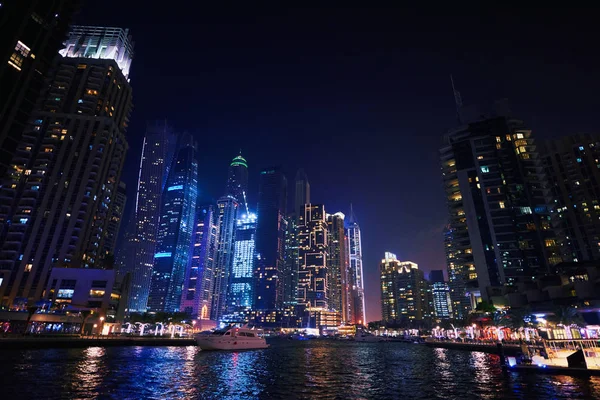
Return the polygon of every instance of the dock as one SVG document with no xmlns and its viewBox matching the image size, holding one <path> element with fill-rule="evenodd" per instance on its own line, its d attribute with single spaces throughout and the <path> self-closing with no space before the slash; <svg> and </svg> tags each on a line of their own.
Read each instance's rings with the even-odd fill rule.
<svg viewBox="0 0 600 400">
<path fill-rule="evenodd" d="M 58 348 L 76 348 L 99 347 L 136 346 L 196 346 L 196 341 L 192 338 L 168 338 L 146 337 L 111 337 L 102 336 L 98 337 L 20 337 L 0 338 L 0 350 L 17 349 L 35 349 Z"/>
<path fill-rule="evenodd" d="M 467 342 L 463 343 L 459 342 L 443 341 L 430 341 L 426 340 L 425 345 L 429 347 L 468 351 L 474 351 L 494 354 L 498 354 L 498 347 L 496 343 L 487 343 Z M 506 344 L 502 346 L 506 355 L 517 355 L 521 350 L 520 345 Z"/>
</svg>

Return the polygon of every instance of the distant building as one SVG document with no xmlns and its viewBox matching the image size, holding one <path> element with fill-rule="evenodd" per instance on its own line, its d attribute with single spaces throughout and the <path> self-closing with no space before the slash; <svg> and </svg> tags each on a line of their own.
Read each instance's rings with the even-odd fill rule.
<svg viewBox="0 0 600 400">
<path fill-rule="evenodd" d="M 257 267 L 255 301 L 255 309 L 260 310 L 267 310 L 283 308 L 284 281 L 282 275 L 285 268 L 284 252 L 285 248 L 285 222 L 287 198 L 287 179 L 279 167 L 263 169 L 260 173 L 258 205 L 257 210 L 256 249 L 259 256 L 257 260 Z"/>
<path fill-rule="evenodd" d="M 233 196 L 240 204 L 244 204 L 243 208 L 245 208 L 245 198 L 248 192 L 248 168 L 247 161 L 240 155 L 234 158 L 230 164 L 228 174 L 226 195 Z"/>
<path fill-rule="evenodd" d="M 382 317 L 384 321 L 389 322 L 401 323 L 416 320 L 422 320 L 430 316 L 430 312 L 427 299 L 427 284 L 425 280 L 423 271 L 419 270 L 417 264 L 409 261 L 399 261 L 393 253 L 385 252 L 385 258 L 381 260 L 380 268 Z"/>
<path fill-rule="evenodd" d="M 452 317 L 452 303 L 450 297 L 450 293 L 448 285 L 444 278 L 443 270 L 431 270 L 429 277 L 430 286 L 433 300 L 433 306 L 435 317 L 440 318 L 448 318 Z"/>
<path fill-rule="evenodd" d="M 346 222 L 346 227 L 347 247 L 349 263 L 348 272 L 349 306 L 348 315 L 349 313 L 349 321 L 354 324 L 366 324 L 367 320 L 366 313 L 364 293 L 364 284 L 362 258 L 362 252 L 361 231 L 351 206 L 350 215 Z"/>
<path fill-rule="evenodd" d="M 244 213 L 237 220 L 234 248 L 233 266 L 229 281 L 229 293 L 227 299 L 227 304 L 228 312 L 231 313 L 248 310 L 252 309 L 254 298 L 254 278 L 256 255 L 255 249 L 257 216 L 253 213 Z"/>
<path fill-rule="evenodd" d="M 0 187 L 0 270 L 9 271 L 10 277 L 0 285 L 0 297 L 3 305 L 21 307 L 23 303 L 40 300 L 52 267 L 76 267 L 91 268 L 104 266 L 107 253 L 105 234 L 117 192 L 128 144 L 125 135 L 132 106 L 132 93 L 130 85 L 116 62 L 110 58 L 89 59 L 65 57 L 59 60 L 46 82 L 46 89 L 19 142 L 8 172 Z"/>
<path fill-rule="evenodd" d="M 71 19 L 79 8 L 81 0 L 60 0 L 56 1 L 38 0 L 3 2 L 0 8 L 0 16 L 2 31 L 0 38 L 0 52 L 2 59 L 0 63 L 0 178 L 4 177 L 19 143 L 40 95 L 46 87 L 45 79 L 67 35 Z"/>
<path fill-rule="evenodd" d="M 141 157 L 139 166 L 138 179 L 134 200 L 135 204 L 132 215 L 126 230 L 123 243 L 118 249 L 117 266 L 119 278 L 128 273 L 131 275 L 131 290 L 128 307 L 128 312 L 145 312 L 147 308 L 156 244 L 163 192 L 171 166 L 176 146 L 177 138 L 171 126 L 165 121 L 154 121 L 148 123 L 142 145 Z"/>
<path fill-rule="evenodd" d="M 561 257 L 549 219 L 551 214 L 544 196 L 545 180 L 534 137 L 522 121 L 500 114 L 496 116 L 484 117 L 452 130 L 446 135 L 444 147 L 440 151 L 443 179 L 448 204 L 449 222 L 446 238 L 446 250 L 453 307 L 459 316 L 465 316 L 465 298 L 469 300 L 469 309 L 474 308 L 481 299 L 488 300 L 520 280 L 528 280 L 548 271 L 549 267 L 561 261 Z"/>
<path fill-rule="evenodd" d="M 345 217 L 343 213 L 339 212 L 334 214 L 327 214 L 329 258 L 328 257 L 329 310 L 340 313 L 342 322 L 350 322 L 349 313 L 350 298 L 349 293 L 348 276 L 348 261 L 347 242 L 345 233 L 344 222 Z"/>
<path fill-rule="evenodd" d="M 298 233 L 296 215 L 293 213 L 288 215 L 285 219 L 284 263 L 284 267 L 282 275 L 283 285 L 283 307 L 296 306 L 296 296 L 298 281 L 299 255 L 298 254 Z"/>
<path fill-rule="evenodd" d="M 126 186 L 124 182 L 120 182 L 117 191 L 109 217 L 109 222 L 106 230 L 104 233 L 106 237 L 105 240 L 105 244 L 104 248 L 106 253 L 114 256 L 121 226 L 127 198 Z"/>
<path fill-rule="evenodd" d="M 186 272 L 190 265 L 192 258 L 194 224 L 197 210 L 196 203 L 198 195 L 198 167 L 195 148 L 191 138 L 184 137 L 174 158 L 162 197 L 161 210 L 157 236 L 157 242 L 148 303 L 148 311 L 156 311 L 173 312 L 180 311 L 182 293 Z"/>
<path fill-rule="evenodd" d="M 579 262 L 583 261 L 600 260 L 600 135 L 579 134 L 542 142 L 538 146 L 549 183 L 549 190 L 547 194 L 547 202 L 552 205 L 552 225 L 563 250 L 563 258 L 568 261 Z M 546 244 L 553 244 L 552 239 L 547 239 Z"/>
<path fill-rule="evenodd" d="M 298 306 L 310 311 L 328 311 L 330 306 L 329 290 L 328 251 L 328 230 L 324 206 L 307 204 L 303 212 L 298 219 L 299 265 L 297 299 Z"/>
<path fill-rule="evenodd" d="M 214 280 L 214 272 L 218 231 L 218 227 L 216 222 L 215 207 L 212 205 L 202 205 L 197 207 L 196 218 L 193 240 L 193 247 L 190 266 L 186 272 L 180 310 L 187 313 L 194 319 L 209 320 L 212 304 L 212 299 Z"/>
<path fill-rule="evenodd" d="M 304 211 L 304 205 L 311 203 L 310 194 L 310 185 L 306 174 L 303 169 L 298 169 L 295 179 L 295 186 L 294 211 L 297 219 Z"/>
</svg>

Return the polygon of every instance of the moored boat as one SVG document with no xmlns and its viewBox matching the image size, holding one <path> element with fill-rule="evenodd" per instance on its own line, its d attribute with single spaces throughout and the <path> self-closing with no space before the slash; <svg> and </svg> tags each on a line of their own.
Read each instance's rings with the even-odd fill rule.
<svg viewBox="0 0 600 400">
<path fill-rule="evenodd" d="M 208 335 L 203 334 L 196 336 L 196 340 L 199 347 L 203 350 L 239 350 L 262 349 L 270 347 L 262 335 L 262 330 L 245 327 L 235 327 L 225 330 L 215 331 Z"/>
</svg>

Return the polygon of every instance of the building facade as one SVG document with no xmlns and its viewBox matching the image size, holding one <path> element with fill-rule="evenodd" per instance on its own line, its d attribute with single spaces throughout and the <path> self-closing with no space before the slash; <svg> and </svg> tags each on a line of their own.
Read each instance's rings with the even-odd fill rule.
<svg viewBox="0 0 600 400">
<path fill-rule="evenodd" d="M 15 1 L 4 2 L 0 8 L 0 24 L 2 31 L 0 38 L 0 52 L 2 59 L 0 63 L 0 86 L 2 94 L 0 98 L 0 178 L 5 175 L 25 129 L 26 129 L 37 101 L 45 86 L 45 79 L 68 31 L 71 18 L 79 8 L 81 2 L 77 0 L 65 0 L 49 2 L 45 0 Z"/>
<path fill-rule="evenodd" d="M 334 214 L 327 214 L 329 256 L 328 267 L 329 279 L 328 277 L 329 291 L 329 307 L 331 311 L 339 312 L 341 315 L 341 320 L 343 323 L 350 321 L 349 311 L 350 301 L 348 281 L 348 273 L 349 261 L 347 249 L 347 241 L 344 224 L 345 218 L 343 213 L 339 212 Z"/>
<path fill-rule="evenodd" d="M 143 141 L 138 175 L 138 179 L 135 197 L 135 206 L 124 237 L 124 242 L 118 250 L 117 266 L 120 278 L 130 273 L 131 284 L 128 308 L 129 312 L 146 312 L 156 249 L 158 226 L 161 210 L 162 196 L 172 162 L 178 138 L 166 121 L 154 121 L 148 123 Z"/>
<path fill-rule="evenodd" d="M 229 293 L 227 299 L 227 303 L 228 313 L 244 311 L 248 311 L 253 307 L 254 297 L 254 279 L 256 255 L 255 249 L 257 217 L 255 213 L 245 213 L 240 216 L 236 222 L 236 226 L 233 261 L 233 266 L 229 281 Z"/>
<path fill-rule="evenodd" d="M 285 222 L 287 198 L 287 180 L 280 168 L 267 168 L 260 171 L 259 194 L 257 209 L 256 250 L 259 256 L 257 260 L 257 267 L 255 301 L 255 308 L 259 310 L 268 310 L 282 308 L 283 302 L 284 282 L 282 278 L 282 272 L 285 268 L 284 252 L 285 246 Z"/>
<path fill-rule="evenodd" d="M 306 174 L 303 169 L 298 169 L 295 179 L 295 187 L 294 210 L 297 219 L 304 211 L 304 204 L 311 204 L 310 195 L 310 185 Z"/>
<path fill-rule="evenodd" d="M 232 160 L 229 167 L 226 194 L 236 199 L 238 203 L 243 204 L 242 208 L 245 208 L 246 201 L 245 198 L 248 192 L 248 167 L 247 162 L 240 154 Z"/>
<path fill-rule="evenodd" d="M 526 129 L 522 121 L 502 115 L 477 120 L 451 131 L 445 138 L 446 145 L 441 149 L 442 172 L 450 219 L 446 237 L 446 245 L 452 301 L 459 315 L 465 314 L 462 305 L 467 297 L 470 301 L 469 308 L 474 308 L 479 299 L 489 300 L 520 280 L 528 280 L 546 272 L 550 266 L 562 260 L 550 223 L 550 210 L 545 199 L 547 186 L 534 139 L 530 130 Z"/>
<path fill-rule="evenodd" d="M 47 81 L 47 88 L 23 134 L 0 190 L 0 270 L 9 271 L 10 276 L 0 287 L 2 303 L 9 306 L 40 299 L 51 269 L 56 266 L 92 268 L 104 266 L 106 254 L 104 233 L 107 229 L 128 145 L 125 134 L 132 106 L 131 86 L 113 59 L 65 58 L 61 59 Z"/>
<path fill-rule="evenodd" d="M 346 222 L 346 231 L 348 258 L 348 281 L 349 301 L 348 318 L 350 323 L 357 324 L 365 324 L 367 320 L 365 304 L 363 271 L 361 233 L 360 227 L 351 207 L 350 215 Z"/>
<path fill-rule="evenodd" d="M 542 142 L 539 147 L 550 190 L 546 201 L 553 207 L 552 220 L 552 225 L 557 235 L 557 239 L 564 250 L 562 255 L 565 260 L 574 262 L 600 260 L 600 135 L 579 134 Z"/>
<path fill-rule="evenodd" d="M 118 237 L 122 222 L 127 198 L 126 187 L 125 182 L 120 182 L 117 191 L 109 217 L 109 222 L 106 230 L 104 233 L 106 237 L 105 240 L 105 249 L 106 253 L 112 255 L 114 261 Z"/>
<path fill-rule="evenodd" d="M 173 160 L 162 196 L 161 210 L 157 238 L 157 242 L 148 301 L 148 311 L 176 312 L 180 310 L 182 294 L 186 272 L 190 265 L 193 247 L 192 242 L 197 208 L 198 186 L 198 167 L 195 147 L 190 138 L 184 138 Z"/>
<path fill-rule="evenodd" d="M 452 305 L 450 297 L 450 291 L 447 283 L 444 278 L 443 270 L 432 270 L 429 276 L 430 288 L 432 295 L 434 316 L 439 319 L 451 318 L 453 314 L 452 311 Z"/>
<path fill-rule="evenodd" d="M 195 226 L 193 237 L 193 246 L 190 266 L 186 272 L 180 310 L 188 314 L 192 319 L 209 320 L 212 303 L 212 297 L 214 281 L 214 270 L 218 232 L 218 226 L 216 222 L 215 207 L 210 205 L 201 205 L 197 207 Z"/>
</svg>

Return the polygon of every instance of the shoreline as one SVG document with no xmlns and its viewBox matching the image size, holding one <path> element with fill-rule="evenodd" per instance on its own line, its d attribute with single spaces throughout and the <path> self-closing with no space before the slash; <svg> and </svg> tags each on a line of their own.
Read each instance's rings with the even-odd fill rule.
<svg viewBox="0 0 600 400">
<path fill-rule="evenodd" d="M 59 348 L 75 348 L 98 347 L 137 346 L 196 346 L 196 341 L 191 338 L 144 338 L 136 337 L 114 338 L 79 338 L 67 337 L 69 338 L 51 337 L 24 337 L 20 338 L 0 338 L 0 350 L 17 349 L 36 349 Z"/>
<path fill-rule="evenodd" d="M 496 344 L 483 344 L 469 343 L 447 342 L 442 342 L 426 341 L 425 344 L 426 346 L 434 348 L 442 348 L 455 350 L 472 351 L 482 352 L 494 354 L 499 355 L 498 348 Z M 511 356 L 515 355 L 521 351 L 520 347 L 517 345 L 503 345 L 503 350 L 505 355 Z"/>
</svg>

